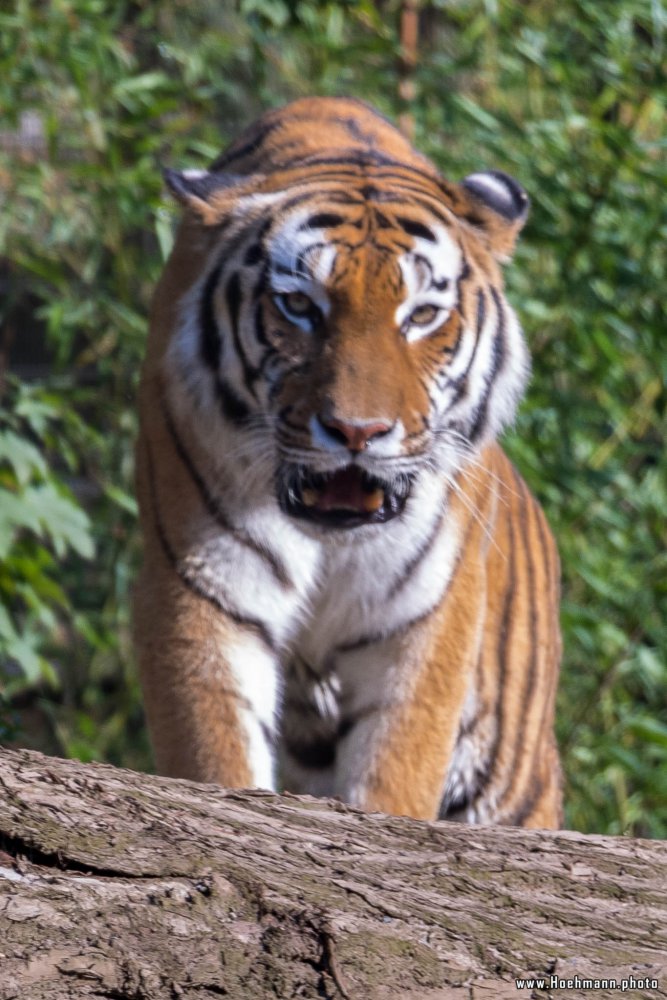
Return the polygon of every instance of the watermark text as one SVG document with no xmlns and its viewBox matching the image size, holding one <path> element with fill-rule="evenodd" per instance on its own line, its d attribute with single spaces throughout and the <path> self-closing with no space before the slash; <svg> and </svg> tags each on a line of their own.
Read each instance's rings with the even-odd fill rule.
<svg viewBox="0 0 667 1000">
<path fill-rule="evenodd" d="M 598 990 L 603 989 L 625 991 L 642 989 L 659 989 L 659 983 L 657 979 L 630 976 L 619 980 L 612 978 L 591 978 L 575 976 L 571 978 L 560 977 L 554 974 L 549 977 L 517 978 L 515 982 L 517 990 L 533 990 L 537 989 L 552 990 L 557 989 Z"/>
</svg>

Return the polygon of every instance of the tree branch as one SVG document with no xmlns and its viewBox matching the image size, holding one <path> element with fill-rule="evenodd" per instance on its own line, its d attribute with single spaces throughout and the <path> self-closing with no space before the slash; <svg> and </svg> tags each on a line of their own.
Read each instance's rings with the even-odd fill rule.
<svg viewBox="0 0 667 1000">
<path fill-rule="evenodd" d="M 45 757 L 28 751 L 0 751 L 0 990 L 0 1000 L 47 1000 L 98 997 L 132 1000 L 305 997 L 446 1000 L 519 996 L 514 980 L 524 976 L 659 979 L 658 989 L 626 990 L 626 996 L 667 997 L 667 845 L 657 842 L 434 823 L 363 813 L 335 802 L 255 791 L 241 792 Z M 620 995 L 602 988 L 595 997 Z"/>
</svg>

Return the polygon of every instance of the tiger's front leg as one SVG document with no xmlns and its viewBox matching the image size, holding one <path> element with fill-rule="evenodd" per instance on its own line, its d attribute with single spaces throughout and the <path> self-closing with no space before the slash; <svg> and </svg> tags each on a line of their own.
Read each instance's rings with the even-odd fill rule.
<svg viewBox="0 0 667 1000">
<path fill-rule="evenodd" d="M 464 703 L 480 648 L 482 621 L 479 612 L 471 614 L 467 597 L 472 587 L 483 588 L 483 576 L 475 560 L 457 568 L 443 607 L 396 636 L 341 651 L 338 660 L 343 690 L 350 692 L 345 699 L 336 762 L 335 794 L 364 809 L 433 820 L 437 817 L 447 775 L 460 726 Z"/>
<path fill-rule="evenodd" d="M 438 815 L 470 677 L 480 643 L 474 622 L 461 642 L 454 641 L 441 661 L 433 644 L 428 624 L 416 625 L 401 635 L 338 649 L 320 676 L 303 664 L 293 665 L 288 676 L 282 733 L 283 747 L 282 772 L 286 788 L 292 792 L 334 796 L 364 809 L 434 820 Z"/>
<path fill-rule="evenodd" d="M 270 569 L 261 552 L 249 550 L 231 529 L 219 524 L 208 512 L 199 471 L 192 475 L 194 457 L 184 463 L 180 441 L 170 423 L 145 420 L 146 429 L 138 445 L 138 482 L 145 542 L 144 560 L 134 599 L 134 632 L 147 719 L 157 770 L 168 776 L 218 783 L 228 787 L 276 787 L 275 751 L 279 672 L 278 642 L 270 624 L 258 611 L 254 586 Z M 269 582 L 264 585 L 268 600 L 277 603 Z M 154 402 L 151 413 L 160 413 L 160 402 Z M 159 466 L 154 458 L 159 449 L 161 460 Z M 178 502 L 166 501 L 175 495 Z"/>
<path fill-rule="evenodd" d="M 273 653 L 262 634 L 250 625 L 240 625 L 219 609 L 213 608 L 203 595 L 192 592 L 174 574 L 149 577 L 150 562 L 146 564 L 135 602 L 135 629 L 146 715 L 158 772 L 169 776 L 221 784 L 227 787 L 277 787 L 274 755 L 276 706 L 278 695 L 278 667 Z"/>
<path fill-rule="evenodd" d="M 365 809 L 428 819 L 437 817 L 469 687 L 480 652 L 484 604 L 478 602 L 476 611 L 471 611 L 470 592 L 484 593 L 484 572 L 479 553 L 474 546 L 468 560 L 457 563 L 441 605 L 396 628 L 387 627 L 379 636 L 374 630 L 331 650 L 318 670 L 297 659 L 288 672 L 283 723 L 283 773 L 287 789 L 297 792 L 334 796 Z"/>
<path fill-rule="evenodd" d="M 447 771 L 458 729 L 458 721 L 465 694 L 470 647 L 462 662 L 457 658 L 457 670 L 443 672 L 427 655 L 419 663 L 413 637 L 381 643 L 374 650 L 359 650 L 345 656 L 344 670 L 364 677 L 364 682 L 347 701 L 337 750 L 334 792 L 344 800 L 368 810 L 431 820 L 437 817 Z"/>
</svg>

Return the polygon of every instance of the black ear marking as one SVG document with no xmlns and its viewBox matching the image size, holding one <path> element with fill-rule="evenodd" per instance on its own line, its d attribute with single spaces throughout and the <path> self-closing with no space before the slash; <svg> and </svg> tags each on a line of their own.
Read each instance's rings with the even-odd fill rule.
<svg viewBox="0 0 667 1000">
<path fill-rule="evenodd" d="M 502 171 L 497 170 L 472 173 L 463 180 L 462 185 L 470 194 L 507 220 L 511 222 L 517 222 L 525 220 L 529 210 L 530 202 L 528 195 L 521 185 L 514 179 Z"/>
<path fill-rule="evenodd" d="M 187 203 L 194 199 L 206 202 L 215 192 L 232 187 L 239 183 L 243 178 L 236 175 L 210 172 L 206 170 L 193 170 L 177 171 L 166 167 L 163 171 L 163 177 L 168 188 L 179 201 Z"/>
</svg>

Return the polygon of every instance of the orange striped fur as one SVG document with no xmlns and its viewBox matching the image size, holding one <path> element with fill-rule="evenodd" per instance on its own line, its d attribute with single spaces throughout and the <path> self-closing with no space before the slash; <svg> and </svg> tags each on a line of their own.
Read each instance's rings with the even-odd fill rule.
<svg viewBox="0 0 667 1000">
<path fill-rule="evenodd" d="M 561 821 L 560 768 L 552 729 L 560 653 L 558 555 L 542 511 L 495 440 L 512 419 L 527 377 L 528 359 L 518 322 L 504 295 L 501 271 L 527 214 L 528 200 L 518 184 L 501 172 L 476 172 L 459 184 L 446 181 L 388 122 L 355 100 L 313 98 L 267 113 L 206 171 L 167 172 L 168 185 L 186 208 L 176 242 L 156 292 L 141 387 L 137 479 L 146 551 L 135 600 L 135 632 L 149 728 L 160 772 L 232 786 L 259 785 L 342 798 L 363 808 L 428 818 L 555 828 Z"/>
</svg>

